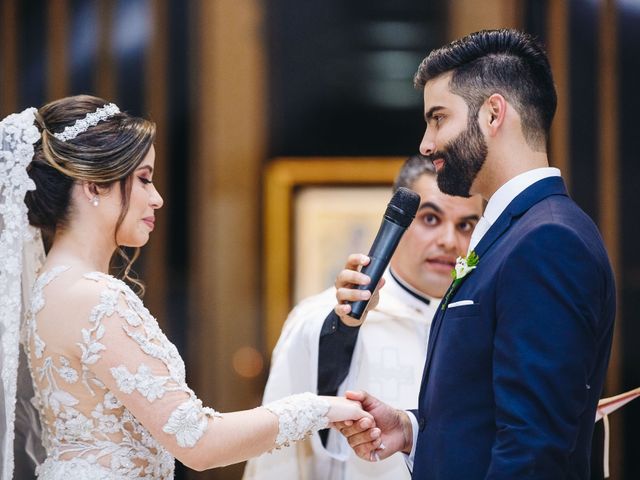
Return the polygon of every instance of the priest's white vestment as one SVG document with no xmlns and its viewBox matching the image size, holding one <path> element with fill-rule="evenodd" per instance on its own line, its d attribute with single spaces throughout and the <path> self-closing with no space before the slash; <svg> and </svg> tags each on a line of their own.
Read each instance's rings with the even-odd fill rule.
<svg viewBox="0 0 640 480">
<path fill-rule="evenodd" d="M 349 372 L 339 391 L 361 389 L 400 409 L 416 408 L 426 351 L 430 325 L 440 299 L 426 300 L 398 283 L 387 270 L 385 274 L 386 284 L 381 290 L 379 305 L 370 312 L 359 332 Z M 326 449 L 322 444 L 318 434 L 291 447 L 265 454 L 248 462 L 243 480 L 396 480 L 409 479 L 410 475 L 402 455 L 397 454 L 381 462 L 372 463 L 361 460 L 352 452 L 344 438 L 338 432 L 331 430 Z M 294 393 L 309 391 L 316 392 L 318 372 L 318 349 L 320 332 L 325 319 L 336 304 L 335 289 L 331 288 L 317 295 L 303 300 L 292 310 L 283 327 L 281 335 L 273 352 L 270 373 L 264 393 L 263 404 Z"/>
</svg>

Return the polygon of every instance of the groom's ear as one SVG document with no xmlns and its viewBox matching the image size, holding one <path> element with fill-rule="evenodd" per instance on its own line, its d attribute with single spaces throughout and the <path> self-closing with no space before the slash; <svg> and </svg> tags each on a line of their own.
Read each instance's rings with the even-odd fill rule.
<svg viewBox="0 0 640 480">
<path fill-rule="evenodd" d="M 479 122 L 489 136 L 495 136 L 504 123 L 508 106 L 506 99 L 500 94 L 495 93 L 488 97 L 481 108 Z"/>
</svg>

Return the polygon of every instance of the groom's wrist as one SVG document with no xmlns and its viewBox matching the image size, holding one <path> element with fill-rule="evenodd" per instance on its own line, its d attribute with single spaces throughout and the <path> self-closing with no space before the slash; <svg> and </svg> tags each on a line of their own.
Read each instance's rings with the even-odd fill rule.
<svg viewBox="0 0 640 480">
<path fill-rule="evenodd" d="M 400 421 L 401 429 L 403 437 L 403 445 L 402 452 L 407 454 L 411 453 L 413 445 L 413 428 L 411 420 L 408 413 L 402 410 L 398 410 Z"/>
</svg>

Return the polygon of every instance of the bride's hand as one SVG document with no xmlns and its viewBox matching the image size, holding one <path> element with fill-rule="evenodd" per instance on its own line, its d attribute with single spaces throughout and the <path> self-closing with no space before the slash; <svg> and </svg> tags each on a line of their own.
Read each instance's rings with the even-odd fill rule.
<svg viewBox="0 0 640 480">
<path fill-rule="evenodd" d="M 374 423 L 372 415 L 362 409 L 360 402 L 349 400 L 343 397 L 322 396 L 322 398 L 330 404 L 330 408 L 327 414 L 330 423 L 350 421 L 356 421 L 363 418 L 369 418 Z"/>
</svg>

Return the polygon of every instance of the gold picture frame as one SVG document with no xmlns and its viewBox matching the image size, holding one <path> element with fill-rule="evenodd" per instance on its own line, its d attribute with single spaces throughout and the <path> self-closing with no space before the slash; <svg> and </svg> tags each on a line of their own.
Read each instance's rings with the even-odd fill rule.
<svg viewBox="0 0 640 480">
<path fill-rule="evenodd" d="M 266 167 L 264 182 L 264 256 L 264 276 L 263 303 L 266 323 L 265 334 L 266 351 L 270 354 L 279 338 L 282 326 L 296 299 L 294 293 L 297 284 L 296 273 L 301 271 L 296 264 L 296 255 L 308 260 L 309 267 L 305 274 L 314 277 L 321 268 L 310 266 L 314 263 L 310 257 L 318 256 L 315 247 L 307 248 L 307 252 L 300 252 L 300 246 L 296 246 L 296 215 L 313 215 L 316 219 L 327 218 L 332 204 L 341 206 L 335 217 L 338 232 L 351 223 L 364 209 L 369 208 L 368 219 L 363 220 L 368 234 L 366 252 L 379 226 L 386 202 L 391 198 L 391 185 L 406 157 L 282 157 L 271 160 Z M 320 230 L 310 221 L 311 228 L 302 233 L 302 238 L 314 239 Z M 304 296 L 321 290 L 310 292 L 308 284 L 297 296 Z M 346 259 L 346 253 L 341 253 L 341 265 Z M 302 193 L 313 189 L 313 193 L 305 197 Z M 322 200 L 337 197 L 330 202 Z M 371 228 L 375 229 L 372 237 Z M 372 203 L 371 198 L 378 199 Z M 315 216 L 318 211 L 323 214 Z"/>
</svg>

